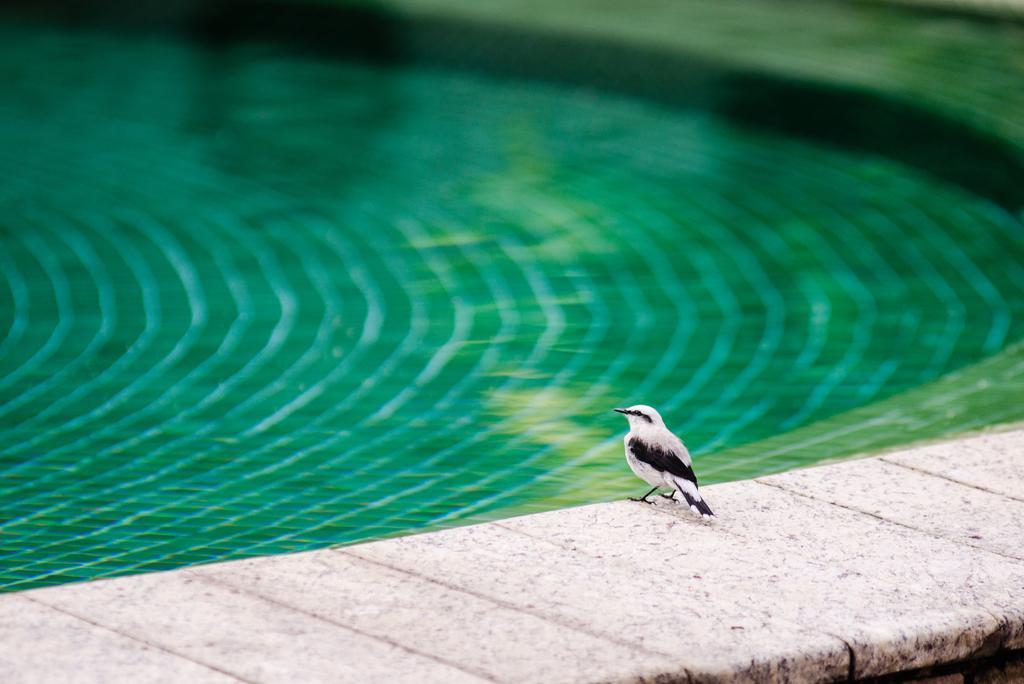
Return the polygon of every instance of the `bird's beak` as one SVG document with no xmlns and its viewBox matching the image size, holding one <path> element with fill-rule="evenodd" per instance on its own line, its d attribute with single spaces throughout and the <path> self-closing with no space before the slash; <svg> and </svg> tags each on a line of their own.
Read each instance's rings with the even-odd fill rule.
<svg viewBox="0 0 1024 684">
<path fill-rule="evenodd" d="M 627 413 L 627 410 L 622 408 L 613 408 L 612 410 L 623 414 Z"/>
</svg>

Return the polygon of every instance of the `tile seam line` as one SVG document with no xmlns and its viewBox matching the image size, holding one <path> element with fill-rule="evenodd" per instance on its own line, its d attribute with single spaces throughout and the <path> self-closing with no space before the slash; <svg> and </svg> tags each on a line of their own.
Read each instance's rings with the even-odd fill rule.
<svg viewBox="0 0 1024 684">
<path fill-rule="evenodd" d="M 825 503 L 846 510 L 905 528 L 932 538 L 996 555 L 1010 560 L 1014 562 L 1022 562 L 1018 559 L 987 549 L 964 543 L 923 530 L 861 510 L 823 499 L 778 485 L 765 482 L 755 478 L 752 482 L 784 491 L 805 498 Z M 1005 644 L 1010 623 L 1010 618 L 998 615 L 987 607 L 983 606 L 976 606 L 979 610 L 993 619 L 997 626 L 997 632 L 1000 636 L 1000 647 Z M 850 649 L 851 667 L 851 672 L 854 672 L 855 655 L 852 649 L 845 639 L 831 634 L 848 645 Z M 850 679 L 851 683 L 857 679 Z"/>
<path fill-rule="evenodd" d="M 381 636 L 366 632 L 346 624 L 328 618 L 267 596 L 243 586 L 240 586 L 222 579 L 187 571 L 190 576 L 199 581 L 218 585 L 229 588 L 287 610 L 295 612 L 353 633 L 399 649 L 413 655 L 425 658 L 481 679 L 498 684 L 502 681 L 487 673 L 473 670 L 435 655 L 423 652 Z"/>
<path fill-rule="evenodd" d="M 930 476 L 964 486 L 968 488 L 986 492 L 1012 500 L 1018 500 L 1014 497 L 1009 497 L 993 491 L 966 483 L 934 473 L 891 461 L 880 455 L 877 460 L 926 476 Z M 972 548 L 996 554 L 1002 556 L 999 552 L 968 544 L 909 526 L 886 518 L 853 508 L 849 508 L 840 504 L 829 502 L 837 506 L 858 512 L 921 532 L 934 538 L 952 542 Z M 997 625 L 997 632 L 1000 636 L 1000 649 L 1004 645 L 1012 628 L 1010 619 L 1006 615 L 1001 616 L 984 606 L 978 606 L 980 610 L 989 615 Z M 1006 557 L 1012 560 L 1020 560 L 1013 557 Z M 973 658 L 975 654 L 970 654 L 967 658 Z M 787 491 L 793 491 L 782 487 L 778 487 Z M 800 492 L 791 492 L 796 494 Z"/>
<path fill-rule="evenodd" d="M 845 646 L 847 650 L 848 660 L 847 682 L 852 683 L 856 681 L 856 671 L 857 667 L 856 660 L 856 654 L 852 644 L 847 640 L 836 635 L 831 635 L 835 638 L 839 639 Z"/>
<path fill-rule="evenodd" d="M 563 621 L 552 616 L 524 609 L 514 604 L 452 584 L 438 580 L 373 559 L 361 556 L 351 551 L 355 546 L 329 549 L 333 552 L 356 558 L 362 561 L 383 567 L 412 577 L 481 599 L 494 605 L 536 618 L 563 628 L 567 628 L 579 633 L 627 648 L 636 650 L 652 656 L 671 659 L 678 659 L 677 655 L 657 651 L 631 641 L 621 640 L 605 634 L 591 631 L 571 622 Z"/>
<path fill-rule="evenodd" d="M 820 498 L 779 485 L 765 482 L 759 479 L 752 480 L 759 484 L 775 488 L 802 497 L 818 501 L 902 527 L 939 540 L 957 544 L 959 546 L 965 546 L 979 551 L 986 552 L 1020 563 L 1021 559 L 1005 555 L 1001 553 L 922 530 L 872 513 Z M 979 610 L 991 617 L 997 625 L 997 633 L 1000 633 L 1000 639 L 1001 645 L 1006 643 L 1011 625 L 1011 619 L 1004 615 L 1000 615 L 985 606 L 977 606 Z M 912 471 L 927 475 L 932 474 L 912 468 L 907 469 Z M 854 655 L 851 648 L 850 654 L 852 664 Z"/>
<path fill-rule="evenodd" d="M 22 596 L 28 600 L 102 630 L 122 637 L 182 660 L 218 673 L 237 681 L 249 684 L 260 684 L 257 680 L 249 679 L 219 667 L 195 659 L 188 655 L 114 628 L 34 597 L 28 596 Z"/>
<path fill-rule="evenodd" d="M 1024 497 L 1016 496 L 1002 492 L 996 491 L 989 488 L 965 481 L 943 474 L 927 470 L 904 463 L 892 460 L 882 455 L 879 460 L 891 465 L 896 466 L 921 474 L 941 479 L 974 489 L 1015 501 L 1024 502 Z"/>
<path fill-rule="evenodd" d="M 822 635 L 832 638 L 841 643 L 845 648 L 849 657 L 848 666 L 848 672 L 853 672 L 855 660 L 851 644 L 844 638 L 825 630 L 813 629 L 785 619 L 777 619 L 777 623 L 793 627 L 809 634 Z M 491 524 L 535 540 L 546 542 L 571 553 L 578 553 L 596 559 L 597 557 L 585 552 L 567 548 L 559 544 L 540 538 L 517 529 L 504 526 L 499 521 Z M 668 510 L 661 510 L 660 513 L 678 519 L 676 515 Z M 692 674 L 684 668 L 685 672 L 692 683 L 694 680 Z M 725 533 L 733 539 L 740 539 L 741 537 L 737 535 Z M 657 506 L 654 506 L 655 510 L 659 510 Z"/>
<path fill-rule="evenodd" d="M 748 481 L 778 489 L 799 496 L 831 505 L 905 528 L 942 541 L 954 543 L 980 551 L 987 552 L 1019 562 L 1019 560 L 984 548 L 966 544 L 922 530 L 860 510 L 822 499 L 777 485 L 764 482 L 759 479 L 753 479 Z M 848 652 L 849 660 L 849 672 L 847 681 L 851 682 L 858 681 L 855 676 L 856 668 L 856 661 L 855 652 L 851 643 L 846 639 L 829 631 L 811 630 L 833 638 L 843 643 Z M 1006 632 L 1010 624 L 1010 619 L 1005 616 L 1000 616 L 984 606 L 978 606 L 978 609 L 992 618 L 1003 634 L 1002 643 L 1006 640 Z M 672 517 L 678 517 L 671 511 L 654 505 L 653 509 L 662 514 Z M 738 535 L 726 534 L 734 538 L 742 538 Z M 791 625 L 790 621 L 783 621 Z"/>
<path fill-rule="evenodd" d="M 978 545 L 970 544 L 954 538 L 945 536 L 904 523 L 887 518 L 864 510 L 825 499 L 781 485 L 767 482 L 755 478 L 752 482 L 784 491 L 805 498 L 817 501 L 901 527 L 932 538 L 976 550 L 985 553 L 992 554 L 1019 564 L 1024 564 L 1024 558 L 1016 557 Z"/>
</svg>

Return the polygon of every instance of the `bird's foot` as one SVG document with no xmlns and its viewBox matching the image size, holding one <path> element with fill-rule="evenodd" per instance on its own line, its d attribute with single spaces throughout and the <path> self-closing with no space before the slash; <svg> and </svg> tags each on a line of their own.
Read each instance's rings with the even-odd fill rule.
<svg viewBox="0 0 1024 684">
<path fill-rule="evenodd" d="M 631 501 L 638 502 L 642 502 L 650 505 L 654 503 L 654 502 L 649 500 L 645 497 L 640 498 L 632 497 L 628 497 L 628 500 Z"/>
<path fill-rule="evenodd" d="M 660 497 L 671 500 L 675 500 L 674 493 L 670 493 L 672 494 L 659 494 Z"/>
</svg>

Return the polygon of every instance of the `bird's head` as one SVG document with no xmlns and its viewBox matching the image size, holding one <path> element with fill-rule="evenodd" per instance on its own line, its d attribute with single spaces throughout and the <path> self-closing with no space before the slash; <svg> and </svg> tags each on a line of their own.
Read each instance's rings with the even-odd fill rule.
<svg viewBox="0 0 1024 684">
<path fill-rule="evenodd" d="M 626 408 L 615 408 L 614 411 L 624 414 L 628 421 L 631 428 L 658 427 L 664 427 L 664 422 L 658 411 L 651 407 L 646 405 L 636 405 Z"/>
</svg>

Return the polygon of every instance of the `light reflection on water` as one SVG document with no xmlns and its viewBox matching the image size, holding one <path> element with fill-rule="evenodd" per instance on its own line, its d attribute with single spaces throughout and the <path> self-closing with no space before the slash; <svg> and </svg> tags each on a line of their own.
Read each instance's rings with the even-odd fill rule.
<svg viewBox="0 0 1024 684">
<path fill-rule="evenodd" d="M 4 175 L 0 299 L 0 426 L 0 584 L 12 588 L 365 539 L 439 525 L 618 497 L 636 488 L 621 458 L 622 421 L 609 407 L 642 402 L 656 405 L 697 454 L 697 472 L 707 481 L 753 476 L 859 448 L 1022 417 L 1014 407 L 943 399 L 941 424 L 898 398 L 955 370 L 1014 353 L 1024 328 L 1021 226 L 990 202 L 893 161 L 745 129 L 697 110 L 673 109 L 619 95 L 423 68 L 377 66 L 294 54 L 264 44 L 203 48 L 174 38 L 23 27 L 6 29 L 0 143 Z M 825 426 L 826 452 L 799 447 L 814 426 Z M 848 436 L 861 424 L 873 426 L 867 443 Z"/>
</svg>

